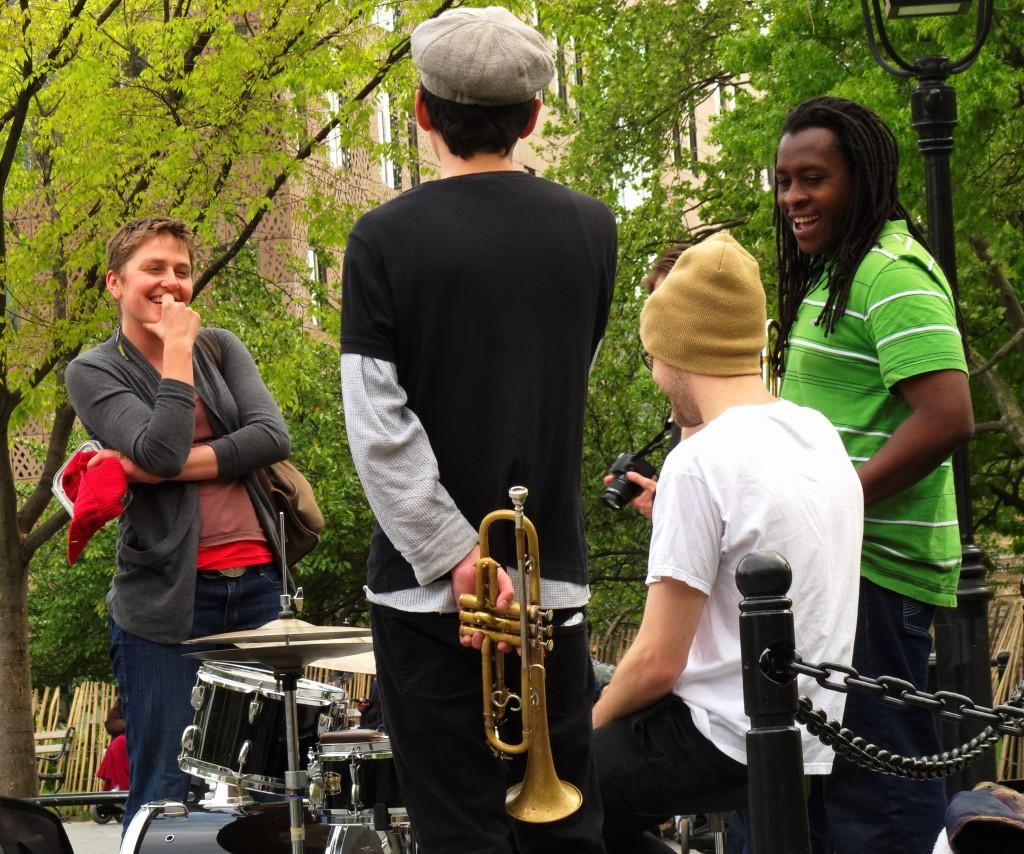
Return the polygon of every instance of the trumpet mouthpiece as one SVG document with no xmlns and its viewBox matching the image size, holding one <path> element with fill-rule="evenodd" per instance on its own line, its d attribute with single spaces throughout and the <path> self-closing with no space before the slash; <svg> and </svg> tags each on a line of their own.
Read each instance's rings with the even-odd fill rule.
<svg viewBox="0 0 1024 854">
<path fill-rule="evenodd" d="M 528 489 L 523 486 L 514 486 L 509 489 L 508 494 L 514 506 L 518 508 L 522 507 L 528 495 Z"/>
</svg>

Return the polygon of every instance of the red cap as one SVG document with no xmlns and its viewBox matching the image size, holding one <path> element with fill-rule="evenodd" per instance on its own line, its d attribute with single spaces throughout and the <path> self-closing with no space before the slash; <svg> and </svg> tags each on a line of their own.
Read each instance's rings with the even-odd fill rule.
<svg viewBox="0 0 1024 854">
<path fill-rule="evenodd" d="M 114 457 L 107 457 L 91 468 L 87 468 L 88 461 L 97 453 L 93 451 L 75 453 L 65 469 L 62 478 L 62 487 L 73 504 L 73 513 L 68 532 L 67 555 L 69 564 L 75 563 L 91 537 L 109 521 L 120 515 L 124 509 L 128 486 L 124 471 L 119 460 Z"/>
</svg>

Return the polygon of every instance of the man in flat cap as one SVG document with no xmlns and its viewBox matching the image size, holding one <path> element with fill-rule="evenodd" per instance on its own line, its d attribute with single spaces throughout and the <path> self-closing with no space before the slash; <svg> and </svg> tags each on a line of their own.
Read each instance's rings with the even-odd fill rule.
<svg viewBox="0 0 1024 854">
<path fill-rule="evenodd" d="M 601 812 L 591 751 L 590 709 L 595 685 L 588 649 L 588 575 L 580 496 L 581 444 L 589 368 L 605 328 L 615 274 L 616 234 L 613 216 L 602 203 L 522 171 L 513 160 L 514 145 L 533 131 L 541 104 L 536 95 L 553 77 L 551 50 L 542 37 L 503 8 L 454 9 L 415 28 L 411 51 L 422 82 L 415 94 L 415 114 L 440 161 L 441 180 L 425 183 L 366 214 L 350 232 L 343 269 L 342 384 L 350 449 L 377 522 L 372 538 L 367 586 L 383 710 L 408 813 L 422 853 L 505 853 L 542 851 L 602 852 Z M 554 650 L 545 657 L 551 741 L 557 773 L 583 791 L 583 807 L 566 819 L 537 826 L 510 820 L 505 809 L 505 789 L 523 776 L 525 757 L 499 762 L 485 742 L 481 714 L 481 654 L 459 632 L 457 597 L 474 591 L 479 525 L 486 513 L 510 506 L 508 489 L 515 484 L 529 488 L 525 512 L 537 528 L 542 558 L 541 600 L 554 614 Z M 501 606 L 513 600 L 516 558 L 511 525 L 502 523 L 490 531 L 490 555 L 513 574 L 499 572 Z M 518 687 L 519 663 L 513 653 L 504 671 L 513 688 Z"/>
<path fill-rule="evenodd" d="M 647 577 L 647 600 L 639 632 L 594 708 L 595 747 L 605 811 L 605 843 L 610 854 L 670 850 L 645 831 L 669 816 L 692 812 L 693 799 L 742 785 L 746 780 L 745 734 L 750 726 L 743 705 L 736 572 L 739 561 L 750 552 L 771 548 L 790 562 L 797 648 L 807 659 L 850 663 L 854 635 L 863 504 L 859 481 L 834 427 L 816 411 L 774 398 L 762 384 L 759 357 L 765 342 L 765 298 L 756 261 L 728 234 L 719 234 L 683 252 L 670 273 L 646 301 L 640 320 L 641 341 L 652 358 L 652 378 L 669 398 L 676 424 L 695 431 L 667 455 L 658 483 Z M 845 697 L 801 677 L 799 689 L 834 719 L 841 719 Z M 805 773 L 824 774 L 830 770 L 833 752 L 803 732 Z"/>
</svg>

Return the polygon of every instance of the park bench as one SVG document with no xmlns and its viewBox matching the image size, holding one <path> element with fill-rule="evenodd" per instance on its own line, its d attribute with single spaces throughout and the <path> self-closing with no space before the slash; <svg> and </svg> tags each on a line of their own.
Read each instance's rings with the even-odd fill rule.
<svg viewBox="0 0 1024 854">
<path fill-rule="evenodd" d="M 41 760 L 42 769 L 38 773 L 40 784 L 50 783 L 56 793 L 63 784 L 67 773 L 69 756 L 72 748 L 75 728 L 71 726 L 63 730 L 58 730 L 39 732 L 34 735 L 36 760 Z"/>
</svg>

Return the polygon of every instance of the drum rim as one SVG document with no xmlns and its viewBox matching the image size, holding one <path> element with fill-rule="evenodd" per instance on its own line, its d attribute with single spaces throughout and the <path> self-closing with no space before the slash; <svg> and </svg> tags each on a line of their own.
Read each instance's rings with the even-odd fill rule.
<svg viewBox="0 0 1024 854">
<path fill-rule="evenodd" d="M 279 689 L 272 672 L 241 665 L 231 665 L 220 662 L 204 662 L 197 673 L 197 680 L 214 687 L 220 687 L 235 693 L 254 694 L 270 697 L 284 701 L 284 692 Z M 348 701 L 347 691 L 342 687 L 332 686 L 302 677 L 298 679 L 296 685 L 296 702 L 305 705 L 328 705 Z M 265 677 L 270 677 L 268 681 L 246 681 L 234 672 L 239 670 Z M 240 676 L 245 677 L 247 673 L 243 672 Z"/>
<path fill-rule="evenodd" d="M 361 760 L 393 759 L 394 755 L 389 740 L 378 740 L 376 741 L 337 743 L 325 744 L 318 741 L 315 748 L 315 756 L 318 761 L 323 758 L 329 761 L 338 761 L 357 754 Z"/>
<path fill-rule="evenodd" d="M 316 813 L 318 823 L 333 826 L 355 825 L 374 826 L 375 822 L 375 814 L 373 808 L 355 811 L 343 809 L 333 809 L 319 808 Z M 406 807 L 388 807 L 390 828 L 403 829 L 410 826 Z M 344 818 L 346 821 L 332 821 L 331 818 Z"/>
<path fill-rule="evenodd" d="M 181 770 L 205 780 L 235 786 L 242 789 L 258 791 L 270 794 L 285 794 L 285 778 L 271 777 L 254 774 L 240 774 L 235 770 L 182 753 L 179 757 L 178 763 Z"/>
</svg>

